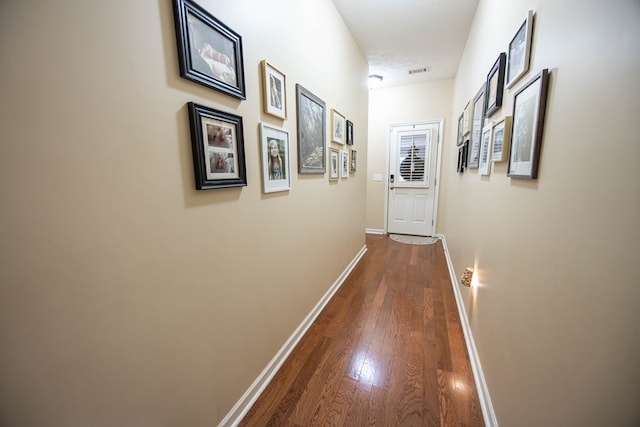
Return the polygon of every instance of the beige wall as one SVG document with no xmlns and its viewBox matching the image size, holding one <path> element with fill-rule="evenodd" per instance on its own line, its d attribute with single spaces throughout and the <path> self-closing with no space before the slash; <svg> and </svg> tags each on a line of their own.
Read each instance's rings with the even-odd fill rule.
<svg viewBox="0 0 640 427">
<path fill-rule="evenodd" d="M 367 188 L 367 195 L 366 226 L 369 231 L 380 231 L 385 229 L 385 215 L 386 172 L 388 165 L 388 141 L 390 125 L 395 124 L 435 120 L 444 120 L 444 138 L 448 131 L 448 120 L 452 113 L 452 102 L 453 80 L 441 80 L 425 83 L 386 88 L 378 88 L 370 90 L 369 103 L 369 140 Z M 382 174 L 385 179 L 381 181 L 373 181 L 372 174 Z"/>
<path fill-rule="evenodd" d="M 189 426 L 218 424 L 317 302 L 364 245 L 367 123 L 367 64 L 330 0 L 297 1 L 289 0 L 198 1 L 243 37 L 247 100 L 242 102 L 179 77 L 171 1 L 139 2 L 89 2 L 65 0 L 54 2 L 0 2 L 1 101 L 0 122 L 2 149 L 0 159 L 0 423 L 4 426 Z M 353 121 L 361 169 L 349 179 L 330 185 L 327 176 L 294 175 L 290 192 L 262 195 L 258 143 L 259 121 L 286 127 L 291 132 L 292 168 L 297 168 L 295 83 L 300 83 Z M 195 191 L 186 103 L 192 101 L 243 116 L 248 184 L 247 188 Z M 289 117 L 284 123 L 261 113 L 259 64 L 264 58 L 286 73 Z"/>
<path fill-rule="evenodd" d="M 453 108 L 444 154 L 438 230 L 445 234 L 458 277 L 466 266 L 477 266 L 479 286 L 475 291 L 461 289 L 499 424 L 505 426 L 631 426 L 640 423 L 637 388 L 640 383 L 640 310 L 640 283 L 636 269 L 640 250 L 640 174 L 638 166 L 640 143 L 636 125 L 640 111 L 640 26 L 640 6 L 636 0 L 572 1 L 543 0 L 533 1 L 481 0 L 455 82 Z M 544 67 L 551 71 L 546 124 L 538 180 L 532 182 L 506 178 L 506 163 L 496 164 L 490 177 L 480 177 L 477 170 L 456 174 L 455 118 L 480 87 L 499 52 L 503 51 L 529 8 L 536 12 L 531 69 L 515 89 Z M 513 90 L 507 90 L 505 106 L 490 119 L 512 114 Z"/>
</svg>

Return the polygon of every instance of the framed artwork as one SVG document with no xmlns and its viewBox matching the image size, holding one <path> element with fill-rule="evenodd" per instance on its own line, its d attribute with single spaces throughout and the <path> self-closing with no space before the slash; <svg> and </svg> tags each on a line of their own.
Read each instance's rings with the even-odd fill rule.
<svg viewBox="0 0 640 427">
<path fill-rule="evenodd" d="M 346 120 L 346 144 L 348 145 L 352 145 L 354 144 L 353 133 L 353 124 L 350 120 Z"/>
<path fill-rule="evenodd" d="M 355 173 L 357 168 L 357 151 L 353 149 L 351 149 L 350 152 L 350 171 L 351 173 Z"/>
<path fill-rule="evenodd" d="M 178 50 L 180 73 L 182 77 L 240 99 L 246 99 L 245 90 L 242 41 L 241 36 L 209 13 L 203 8 L 191 0 L 174 0 L 174 15 Z"/>
<path fill-rule="evenodd" d="M 349 152 L 346 150 L 342 150 L 341 153 L 341 178 L 349 178 L 349 173 L 350 167 L 349 165 L 350 161 L 349 156 Z"/>
<path fill-rule="evenodd" d="M 332 134 L 331 141 L 341 144 L 345 144 L 346 130 L 346 122 L 345 117 L 336 110 L 332 108 L 331 113 L 331 124 Z"/>
<path fill-rule="evenodd" d="M 340 162 L 340 152 L 338 149 L 331 147 L 330 149 L 329 170 L 330 168 L 329 179 L 332 180 L 338 180 L 339 176 Z"/>
<path fill-rule="evenodd" d="M 281 72 L 270 64 L 265 60 L 261 61 L 263 80 L 263 102 L 264 112 L 279 118 L 283 119 L 287 118 L 286 80 L 286 76 Z"/>
<path fill-rule="evenodd" d="M 471 125 L 471 102 L 473 101 L 469 100 L 463 110 L 463 136 L 465 136 L 469 134 L 471 130 L 470 123 Z"/>
<path fill-rule="evenodd" d="M 463 151 L 463 147 L 459 147 L 458 149 L 457 160 L 457 169 L 456 169 L 458 173 L 462 173 L 464 170 L 462 162 Z"/>
<path fill-rule="evenodd" d="M 289 132 L 284 129 L 261 123 L 260 127 L 261 143 L 263 182 L 263 191 L 267 193 L 290 190 L 290 172 L 289 149 Z"/>
<path fill-rule="evenodd" d="M 483 128 L 481 140 L 481 145 L 479 163 L 479 174 L 482 176 L 487 176 L 490 174 L 491 154 L 491 146 L 492 126 L 489 125 Z"/>
<path fill-rule="evenodd" d="M 297 126 L 298 148 L 298 172 L 304 174 L 325 173 L 326 121 L 325 102 L 302 86 L 298 84 L 296 85 L 297 105 Z"/>
<path fill-rule="evenodd" d="M 506 68 L 506 84 L 507 88 L 511 88 L 529 69 L 531 44 L 533 24 L 533 11 L 529 11 L 524 21 L 520 26 L 513 37 L 508 46 L 508 56 Z"/>
<path fill-rule="evenodd" d="M 547 68 L 540 72 L 514 94 L 513 111 L 513 120 L 508 169 L 508 176 L 515 178 L 536 179 L 538 171 L 544 125 L 549 76 Z"/>
<path fill-rule="evenodd" d="M 472 113 L 469 152 L 469 157 L 467 167 L 470 168 L 478 168 L 481 143 L 481 134 L 483 126 L 485 114 L 485 85 L 484 83 L 473 99 L 472 104 Z"/>
<path fill-rule="evenodd" d="M 464 113 L 459 116 L 458 122 L 457 137 L 457 146 L 461 146 L 463 144 L 464 140 L 463 138 L 464 134 Z"/>
<path fill-rule="evenodd" d="M 216 110 L 190 102 L 188 106 L 196 186 L 198 190 L 243 186 L 247 185 L 246 174 L 242 117 Z"/>
<path fill-rule="evenodd" d="M 509 151 L 511 128 L 511 116 L 507 116 L 493 125 L 492 140 L 492 148 L 491 161 L 496 162 L 501 162 L 507 160 L 507 155 Z"/>
<path fill-rule="evenodd" d="M 496 111 L 502 106 L 504 86 L 504 80 L 506 56 L 505 52 L 500 54 L 498 58 L 488 74 L 486 82 L 486 111 L 485 116 L 488 117 Z"/>
</svg>

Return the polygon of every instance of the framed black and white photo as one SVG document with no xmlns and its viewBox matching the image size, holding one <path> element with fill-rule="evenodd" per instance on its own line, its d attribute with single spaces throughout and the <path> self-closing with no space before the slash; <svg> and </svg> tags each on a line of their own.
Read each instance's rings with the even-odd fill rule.
<svg viewBox="0 0 640 427">
<path fill-rule="evenodd" d="M 290 172 L 289 149 L 289 134 L 288 130 L 261 123 L 260 125 L 261 143 L 263 186 L 263 192 L 268 193 L 290 190 Z"/>
<path fill-rule="evenodd" d="M 305 174 L 325 173 L 326 121 L 325 102 L 301 85 L 296 84 L 297 104 L 297 125 L 298 147 L 298 173 Z"/>
<path fill-rule="evenodd" d="M 242 40 L 241 36 L 192 0 L 174 0 L 174 14 L 179 61 L 180 73 L 182 77 L 240 99 L 246 99 L 245 90 Z"/>
<path fill-rule="evenodd" d="M 350 152 L 350 173 L 355 173 L 357 169 L 357 152 L 355 149 L 351 149 Z"/>
<path fill-rule="evenodd" d="M 463 113 L 459 116 L 458 120 L 457 137 L 457 146 L 461 146 L 463 144 L 464 140 L 464 113 Z"/>
<path fill-rule="evenodd" d="M 340 174 L 341 178 L 349 178 L 350 162 L 349 156 L 349 152 L 346 150 L 342 150 L 341 153 L 341 172 Z"/>
<path fill-rule="evenodd" d="M 544 126 L 549 76 L 548 69 L 543 69 L 514 94 L 512 131 L 508 170 L 508 176 L 515 178 L 537 179 Z"/>
<path fill-rule="evenodd" d="M 331 108 L 331 124 L 332 134 L 331 141 L 340 144 L 345 144 L 346 136 L 346 121 L 345 117 L 336 110 Z"/>
<path fill-rule="evenodd" d="M 506 70 L 506 87 L 510 88 L 528 71 L 530 62 L 530 56 L 534 16 L 533 11 L 528 11 L 527 16 L 518 29 L 508 46 L 508 54 Z"/>
<path fill-rule="evenodd" d="M 188 106 L 196 188 L 201 190 L 230 187 L 247 186 L 245 163 L 245 159 L 242 117 L 190 102 Z"/>
<path fill-rule="evenodd" d="M 282 119 L 287 119 L 286 77 L 283 73 L 270 64 L 264 59 L 261 64 L 263 79 L 263 102 L 264 112 Z"/>
<path fill-rule="evenodd" d="M 484 127 L 481 138 L 481 144 L 479 164 L 479 174 L 482 176 L 487 176 L 490 174 L 491 160 L 490 155 L 491 157 L 491 144 L 492 126 L 489 125 Z"/>
<path fill-rule="evenodd" d="M 493 125 L 492 140 L 492 147 L 491 162 L 499 162 L 506 161 L 510 144 L 511 126 L 511 116 L 507 116 Z"/>
<path fill-rule="evenodd" d="M 353 145 L 354 143 L 353 127 L 353 123 L 349 120 L 346 120 L 346 131 L 347 129 L 346 138 L 346 144 L 349 145 Z"/>
<path fill-rule="evenodd" d="M 472 104 L 472 100 L 469 100 L 465 106 L 463 110 L 463 136 L 467 136 L 470 133 L 471 129 L 471 116 Z"/>
<path fill-rule="evenodd" d="M 486 85 L 486 109 L 485 116 L 488 117 L 498 110 L 502 106 L 504 87 L 504 81 L 506 57 L 505 53 L 500 53 L 500 54 L 487 76 Z"/>
<path fill-rule="evenodd" d="M 340 164 L 340 151 L 337 149 L 332 147 L 330 148 L 329 171 L 329 179 L 333 181 L 338 180 L 339 176 Z"/>
<path fill-rule="evenodd" d="M 470 140 L 468 154 L 469 155 L 467 167 L 471 169 L 478 168 L 481 144 L 481 134 L 484 122 L 485 112 L 485 85 L 484 83 L 473 99 L 472 104 Z"/>
</svg>

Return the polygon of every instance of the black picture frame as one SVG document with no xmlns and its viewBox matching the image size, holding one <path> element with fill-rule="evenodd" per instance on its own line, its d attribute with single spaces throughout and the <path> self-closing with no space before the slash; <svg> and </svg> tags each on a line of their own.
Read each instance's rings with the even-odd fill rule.
<svg viewBox="0 0 640 427">
<path fill-rule="evenodd" d="M 243 128 L 242 117 L 210 108 L 189 101 L 188 106 L 196 190 L 247 186 Z"/>
<path fill-rule="evenodd" d="M 473 99 L 471 109 L 471 130 L 469 138 L 468 161 L 467 168 L 471 169 L 475 169 L 479 167 L 479 162 L 480 154 L 482 129 L 484 124 L 485 112 L 485 84 L 483 83 L 481 87 Z"/>
<path fill-rule="evenodd" d="M 242 40 L 241 36 L 196 3 L 191 0 L 174 0 L 174 15 L 179 61 L 180 75 L 184 78 L 242 100 L 246 99 L 245 88 L 243 54 Z"/>
<path fill-rule="evenodd" d="M 349 121 L 351 120 L 346 120 L 346 128 L 347 132 L 346 139 L 346 144 L 348 145 L 352 145 L 354 144 L 353 125 L 354 127 L 353 122 Z"/>
<path fill-rule="evenodd" d="M 301 174 L 324 174 L 326 171 L 326 105 L 324 101 L 300 84 L 296 84 L 297 116 L 298 160 L 298 172 Z"/>
<path fill-rule="evenodd" d="M 506 55 L 504 52 L 499 54 L 498 58 L 487 75 L 485 100 L 486 106 L 485 117 L 489 117 L 501 107 L 503 101 L 504 83 L 505 73 Z"/>
<path fill-rule="evenodd" d="M 548 69 L 543 69 L 526 83 L 514 94 L 511 136 L 511 146 L 509 150 L 509 160 L 507 174 L 511 178 L 532 179 L 537 179 L 541 152 L 547 101 L 547 95 L 549 83 L 549 76 Z"/>
</svg>

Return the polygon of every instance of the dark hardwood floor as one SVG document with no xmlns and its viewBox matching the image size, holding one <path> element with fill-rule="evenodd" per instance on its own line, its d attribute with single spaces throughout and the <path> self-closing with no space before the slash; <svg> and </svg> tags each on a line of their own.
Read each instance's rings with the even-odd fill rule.
<svg viewBox="0 0 640 427">
<path fill-rule="evenodd" d="M 394 242 L 387 236 L 367 235 L 368 251 L 313 324 L 243 420 L 241 426 L 481 426 L 483 421 L 441 241 L 433 245 L 419 246 Z"/>
</svg>

